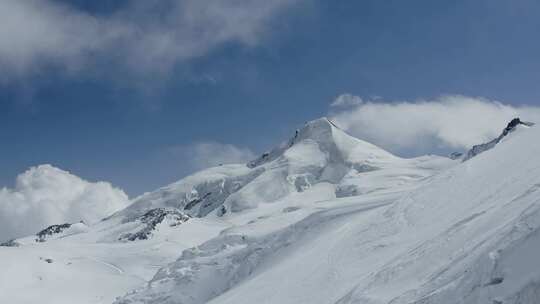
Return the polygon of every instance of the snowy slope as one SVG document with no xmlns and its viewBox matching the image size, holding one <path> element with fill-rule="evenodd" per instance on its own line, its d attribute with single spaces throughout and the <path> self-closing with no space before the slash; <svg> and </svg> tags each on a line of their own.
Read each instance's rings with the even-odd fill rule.
<svg viewBox="0 0 540 304">
<path fill-rule="evenodd" d="M 537 127 L 519 126 L 494 147 L 463 163 L 435 156 L 402 159 L 368 143 L 349 136 L 323 117 L 308 123 L 288 141 L 246 165 L 229 165 L 208 169 L 135 199 L 131 205 L 96 225 L 63 232 L 49 237 L 43 242 L 36 242 L 34 236 L 18 240 L 20 247 L 0 247 L 0 303 L 215 303 L 504 303 L 540 303 L 540 270 L 537 257 L 540 250 L 540 145 L 537 141 L 540 131 Z"/>
<path fill-rule="evenodd" d="M 494 149 L 445 171 L 423 182 L 420 187 L 401 196 L 386 192 L 320 202 L 312 214 L 290 225 L 269 230 L 246 226 L 235 228 L 196 248 L 185 252 L 176 262 L 160 270 L 147 287 L 122 299 L 120 303 L 289 303 L 539 303 L 540 270 L 538 266 L 540 211 L 540 145 L 535 140 L 540 135 L 538 129 L 521 127 Z"/>
<path fill-rule="evenodd" d="M 157 273 L 148 289 L 130 295 L 121 302 L 167 302 L 203 303 L 243 281 L 245 276 L 251 273 L 266 256 L 285 247 L 291 247 L 300 236 L 289 232 L 298 230 L 298 226 L 314 226 L 322 230 L 327 217 L 347 218 L 358 210 L 368 210 L 387 205 L 408 191 L 416 187 L 435 172 L 454 163 L 450 160 L 434 156 L 411 159 L 401 159 L 373 145 L 351 137 L 323 118 L 309 123 L 295 134 L 291 140 L 249 164 L 253 170 L 263 170 L 254 180 L 224 200 L 223 206 L 232 212 L 221 212 L 216 215 L 233 224 L 233 228 L 223 231 L 220 236 L 190 251 L 185 251 L 178 261 Z M 332 240 L 336 235 L 328 235 Z"/>
<path fill-rule="evenodd" d="M 372 191 L 380 191 L 399 186 L 411 185 L 435 172 L 451 163 L 445 158 L 431 156 L 412 159 L 401 159 L 373 145 L 350 136 L 336 127 L 326 117 L 308 123 L 292 137 L 289 141 L 247 165 L 228 165 L 208 169 L 183 179 L 178 182 L 141 196 L 130 206 L 114 215 L 113 217 L 134 218 L 153 208 L 175 208 L 195 217 L 204 217 L 211 213 L 221 216 L 228 213 L 236 213 L 255 208 L 262 204 L 276 202 L 294 193 L 302 192 L 319 183 L 333 184 L 328 195 L 341 197 L 361 194 Z"/>
<path fill-rule="evenodd" d="M 75 234 L 51 238 L 44 242 L 35 242 L 35 235 L 16 241 L 24 244 L 18 247 L 0 247 L 0 303 L 49 303 L 54 304 L 83 303 L 110 303 L 118 296 L 143 284 L 151 278 L 159 268 L 174 260 L 182 251 L 215 236 L 229 225 L 225 223 L 200 219 L 192 219 L 175 227 L 164 225 L 158 226 L 154 236 L 150 240 L 140 241 L 118 241 L 119 236 L 134 230 L 136 223 L 122 224 L 118 221 L 107 221 Z"/>
</svg>

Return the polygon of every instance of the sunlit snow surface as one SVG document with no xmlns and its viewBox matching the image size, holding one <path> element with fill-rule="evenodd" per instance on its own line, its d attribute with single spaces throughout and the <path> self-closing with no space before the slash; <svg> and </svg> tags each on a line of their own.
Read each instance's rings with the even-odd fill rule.
<svg viewBox="0 0 540 304">
<path fill-rule="evenodd" d="M 227 165 L 206 170 L 136 199 L 132 205 L 96 225 L 38 243 L 31 237 L 18 240 L 20 247 L 0 247 L 0 303 L 113 303 L 202 303 L 225 304 L 258 303 L 540 303 L 540 235 L 540 148 L 538 128 L 520 127 L 494 148 L 463 163 L 435 156 L 403 160 L 367 143 L 348 136 L 324 118 L 309 123 L 290 140 L 247 166 L 243 165 Z M 176 209 L 192 217 L 177 226 L 165 221 L 157 225 L 148 239 L 132 241 L 121 240 L 121 235 L 141 229 L 140 217 L 155 208 Z"/>
</svg>

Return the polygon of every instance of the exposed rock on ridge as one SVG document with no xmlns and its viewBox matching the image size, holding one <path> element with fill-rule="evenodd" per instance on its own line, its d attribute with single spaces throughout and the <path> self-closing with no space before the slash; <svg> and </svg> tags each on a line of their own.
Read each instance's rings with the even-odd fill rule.
<svg viewBox="0 0 540 304">
<path fill-rule="evenodd" d="M 501 134 L 496 138 L 489 142 L 473 146 L 467 153 L 463 159 L 464 162 L 474 157 L 479 154 L 491 149 L 497 145 L 502 139 L 515 130 L 518 125 L 524 125 L 529 127 L 534 125 L 534 123 L 521 121 L 520 118 L 513 118 L 503 130 Z"/>
</svg>

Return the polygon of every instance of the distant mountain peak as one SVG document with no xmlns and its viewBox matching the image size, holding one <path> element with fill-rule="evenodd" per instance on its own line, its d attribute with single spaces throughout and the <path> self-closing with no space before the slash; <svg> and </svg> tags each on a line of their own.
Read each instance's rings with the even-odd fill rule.
<svg viewBox="0 0 540 304">
<path fill-rule="evenodd" d="M 264 153 L 261 156 L 247 164 L 248 167 L 253 168 L 263 164 L 274 160 L 283 154 L 288 149 L 300 141 L 309 139 L 318 142 L 326 142 L 330 141 L 332 132 L 335 125 L 329 121 L 325 116 L 320 118 L 306 122 L 302 128 L 296 130 L 294 135 L 288 141 L 281 144 L 271 150 Z"/>
<path fill-rule="evenodd" d="M 303 127 L 295 132 L 295 136 L 289 141 L 289 147 L 300 141 L 309 139 L 318 142 L 327 142 L 332 141 L 332 134 L 334 126 L 330 122 L 326 117 L 325 117 L 307 122 Z"/>
<path fill-rule="evenodd" d="M 395 157 L 388 152 L 374 145 L 356 138 L 348 134 L 325 116 L 317 119 L 306 122 L 302 128 L 296 130 L 294 135 L 288 141 L 283 143 L 271 150 L 264 153 L 258 158 L 246 164 L 250 169 L 272 161 L 278 158 L 294 145 L 300 142 L 307 141 L 311 141 L 316 142 L 320 146 L 328 149 L 341 151 L 350 149 L 356 146 L 360 149 L 368 150 L 372 153 L 378 154 L 382 156 Z"/>
</svg>

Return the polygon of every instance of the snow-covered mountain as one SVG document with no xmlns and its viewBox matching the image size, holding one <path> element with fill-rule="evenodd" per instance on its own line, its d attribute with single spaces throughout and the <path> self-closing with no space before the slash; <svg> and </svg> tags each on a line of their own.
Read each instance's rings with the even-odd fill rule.
<svg viewBox="0 0 540 304">
<path fill-rule="evenodd" d="M 537 257 L 540 250 L 540 157 L 539 128 L 517 125 L 493 146 L 465 162 L 436 156 L 403 159 L 345 133 L 325 117 L 308 123 L 286 142 L 247 164 L 221 166 L 205 170 L 135 199 L 129 206 L 94 225 L 80 223 L 52 226 L 37 235 L 15 240 L 0 248 L 0 303 L 180 303 L 185 304 L 208 303 L 220 304 L 231 303 L 444 303 L 540 303 L 540 270 Z"/>
<path fill-rule="evenodd" d="M 293 194 L 302 193 L 316 185 L 326 184 L 331 186 L 325 197 L 342 197 L 377 191 L 387 190 L 396 186 L 405 186 L 428 176 L 448 163 L 446 159 L 438 157 L 425 157 L 413 159 L 401 159 L 373 145 L 350 136 L 336 127 L 326 117 L 308 123 L 293 136 L 290 140 L 246 165 L 226 165 L 202 171 L 156 191 L 143 195 L 135 200 L 133 204 L 114 216 L 129 218 L 137 217 L 153 208 L 174 208 L 196 217 L 204 217 L 210 214 L 220 216 L 229 213 L 234 214 L 281 200 Z"/>
</svg>

